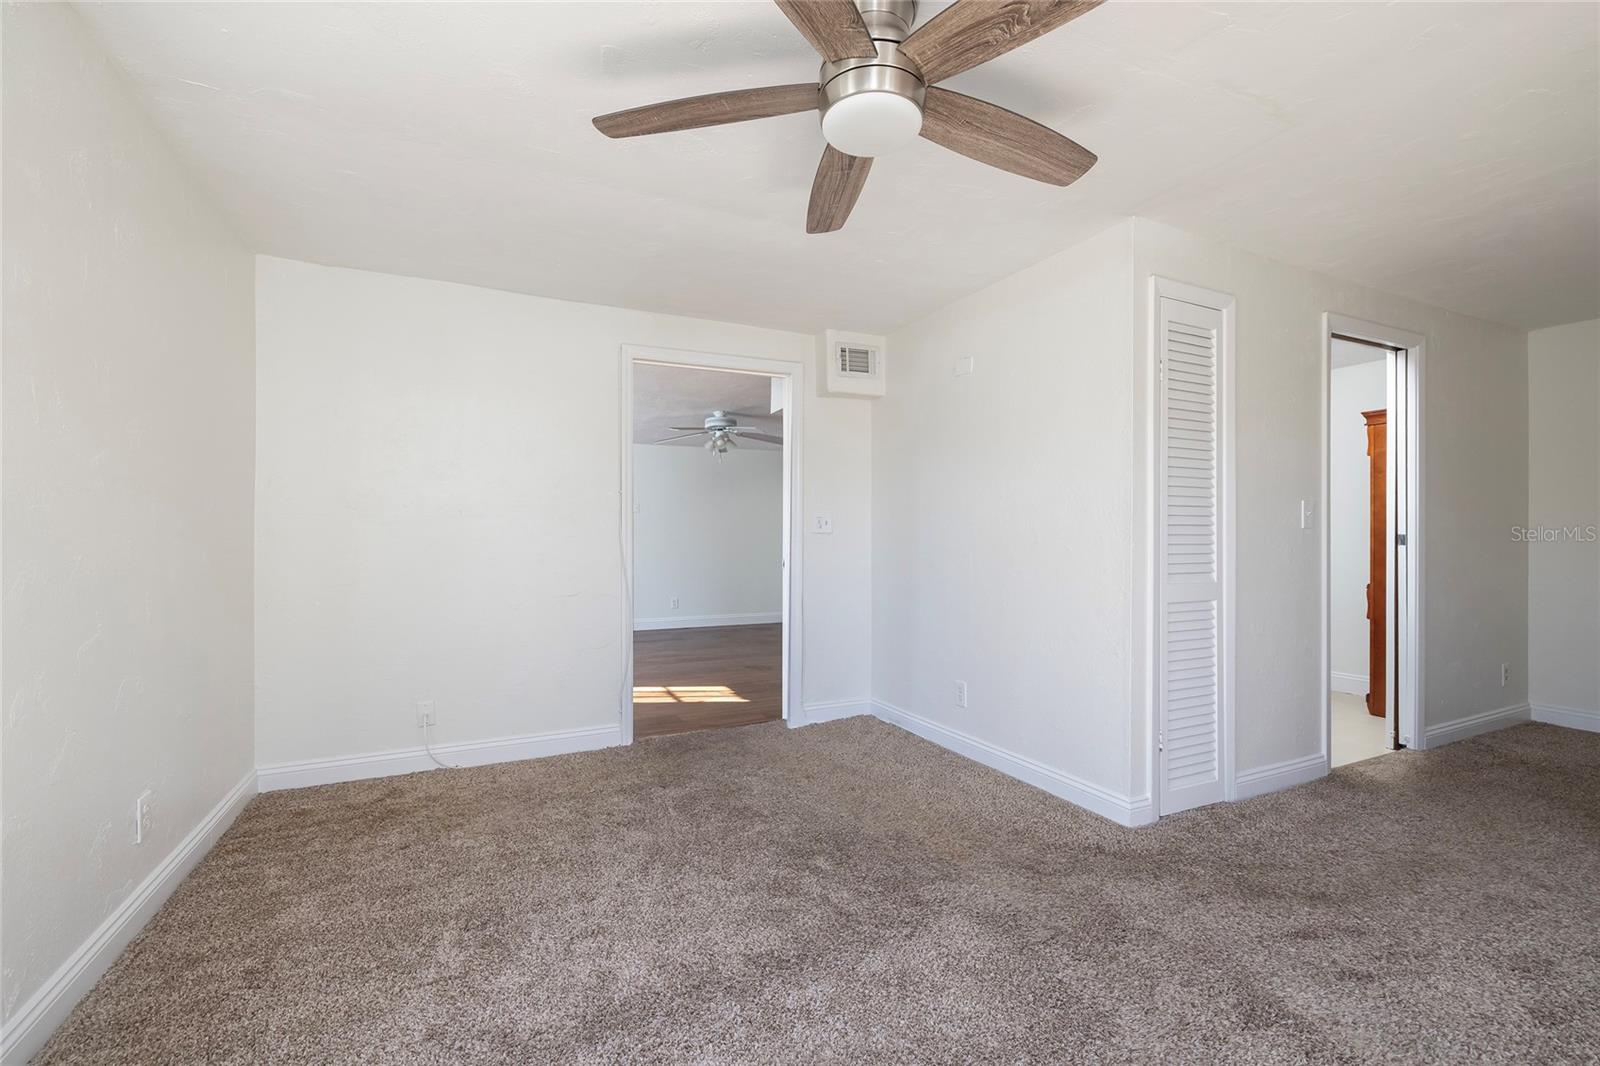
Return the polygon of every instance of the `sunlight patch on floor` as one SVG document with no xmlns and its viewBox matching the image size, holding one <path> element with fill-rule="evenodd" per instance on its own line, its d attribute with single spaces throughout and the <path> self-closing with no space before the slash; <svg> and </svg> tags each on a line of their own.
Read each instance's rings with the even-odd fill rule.
<svg viewBox="0 0 1600 1066">
<path fill-rule="evenodd" d="M 697 686 L 635 686 L 634 691 L 634 703 L 745 703 L 749 701 L 727 686 L 717 685 L 701 685 Z"/>
</svg>

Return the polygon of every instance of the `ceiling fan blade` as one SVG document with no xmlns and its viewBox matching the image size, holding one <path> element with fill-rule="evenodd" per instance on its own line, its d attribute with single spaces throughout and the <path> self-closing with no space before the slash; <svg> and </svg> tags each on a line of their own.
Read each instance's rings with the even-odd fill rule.
<svg viewBox="0 0 1600 1066">
<path fill-rule="evenodd" d="M 851 0 L 774 0 L 782 11 L 825 60 L 836 61 L 851 58 L 875 58 L 876 47 L 858 8 Z"/>
<path fill-rule="evenodd" d="M 741 432 L 738 436 L 742 439 L 759 441 L 774 444 L 783 444 L 783 438 L 769 434 L 756 432 Z"/>
<path fill-rule="evenodd" d="M 683 439 L 700 435 L 704 431 L 698 431 L 689 433 L 682 433 L 655 441 L 654 444 L 660 444 Z"/>
<path fill-rule="evenodd" d="M 901 46 L 901 51 L 919 65 L 929 86 L 995 58 L 1038 37 L 1099 6 L 1104 0 L 959 0 L 910 35 Z"/>
<path fill-rule="evenodd" d="M 815 176 L 808 207 L 806 229 L 807 233 L 819 233 L 836 231 L 844 225 L 858 199 L 872 164 L 872 158 L 845 155 L 830 145 L 825 148 Z"/>
<path fill-rule="evenodd" d="M 699 427 L 687 426 L 670 426 L 667 428 L 677 431 L 688 431 L 696 433 L 701 433 L 708 432 L 703 426 Z"/>
<path fill-rule="evenodd" d="M 813 110 L 818 106 L 818 88 L 814 82 L 716 93 L 647 105 L 601 116 L 593 120 L 594 127 L 609 137 L 619 138 L 712 126 Z"/>
<path fill-rule="evenodd" d="M 1064 187 L 1081 177 L 1098 161 L 1096 155 L 1070 139 L 1034 121 L 993 104 L 944 89 L 928 87 L 921 136 L 969 158 L 1029 178 Z"/>
</svg>

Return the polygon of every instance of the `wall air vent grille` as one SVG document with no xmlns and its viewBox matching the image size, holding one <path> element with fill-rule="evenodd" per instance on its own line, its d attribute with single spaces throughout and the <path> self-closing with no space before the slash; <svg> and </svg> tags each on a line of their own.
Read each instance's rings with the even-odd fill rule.
<svg viewBox="0 0 1600 1066">
<path fill-rule="evenodd" d="M 816 355 L 822 375 L 820 390 L 824 395 L 837 396 L 875 397 L 883 395 L 885 390 L 886 338 L 877 335 L 828 330 L 818 340 Z"/>
<path fill-rule="evenodd" d="M 838 349 L 838 362 L 840 374 L 871 375 L 873 371 L 873 349 L 848 345 L 841 345 Z"/>
</svg>

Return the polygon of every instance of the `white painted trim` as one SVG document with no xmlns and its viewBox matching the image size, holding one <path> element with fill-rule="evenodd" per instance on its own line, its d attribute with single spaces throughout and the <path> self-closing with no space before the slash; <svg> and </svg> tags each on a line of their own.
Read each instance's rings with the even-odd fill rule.
<svg viewBox="0 0 1600 1066">
<path fill-rule="evenodd" d="M 1131 798 L 954 729 L 879 700 L 872 700 L 872 707 L 878 718 L 961 755 L 1039 788 L 1055 796 L 1123 825 L 1132 826 L 1148 824 L 1154 820 L 1154 812 L 1148 797 Z"/>
<path fill-rule="evenodd" d="M 1536 703 L 1531 705 L 1531 717 L 1533 721 L 1593 732 L 1600 732 L 1600 710 L 1574 708 Z"/>
<path fill-rule="evenodd" d="M 1320 608 L 1319 665 L 1321 676 L 1330 682 L 1321 686 L 1318 697 L 1320 714 L 1320 756 L 1324 773 L 1331 771 L 1332 711 L 1331 627 L 1331 408 L 1332 336 L 1327 313 L 1323 317 L 1320 347 L 1320 425 L 1318 505 L 1321 519 L 1318 525 L 1319 547 L 1319 586 Z"/>
<path fill-rule="evenodd" d="M 1531 720 L 1531 709 L 1527 702 L 1459 718 L 1444 723 L 1428 726 L 1425 731 L 1425 747 L 1432 748 Z"/>
<path fill-rule="evenodd" d="M 1364 696 L 1370 691 L 1370 676 L 1336 671 L 1331 671 L 1330 676 L 1330 688 L 1336 692 Z"/>
<path fill-rule="evenodd" d="M 99 926 L 13 1016 L 0 1037 L 0 1065 L 22 1064 L 35 1055 L 59 1026 L 223 834 L 257 791 L 257 775 L 253 770 L 245 774 Z"/>
<path fill-rule="evenodd" d="M 1327 758 L 1321 751 L 1313 754 L 1241 772 L 1236 777 L 1236 799 L 1241 800 L 1275 792 L 1322 778 L 1330 772 Z"/>
<path fill-rule="evenodd" d="M 874 711 L 871 700 L 862 699 L 822 701 L 810 703 L 805 706 L 804 724 L 816 724 L 864 715 L 872 715 Z"/>
<path fill-rule="evenodd" d="M 1158 635 L 1163 594 L 1161 565 L 1157 556 L 1161 546 L 1159 485 L 1161 454 L 1158 422 L 1161 406 L 1160 343 L 1160 300 L 1167 297 L 1219 312 L 1223 320 L 1218 355 L 1221 388 L 1218 394 L 1221 492 L 1218 502 L 1218 541 L 1221 550 L 1218 612 L 1221 619 L 1219 664 L 1219 772 L 1224 800 L 1236 799 L 1234 710 L 1236 671 L 1236 404 L 1236 298 L 1232 295 L 1152 274 L 1149 278 L 1145 312 L 1147 332 L 1146 372 L 1148 377 L 1147 410 L 1148 424 L 1146 470 L 1146 571 L 1149 584 L 1146 625 L 1148 698 L 1146 712 L 1149 797 L 1138 802 L 1148 805 L 1148 821 L 1160 816 L 1162 683 L 1160 676 L 1163 655 Z"/>
<path fill-rule="evenodd" d="M 670 616 L 635 620 L 632 627 L 633 632 L 693 628 L 736 626 L 781 623 L 784 615 L 779 612 L 687 616 Z"/>
<path fill-rule="evenodd" d="M 784 568 L 782 621 L 784 625 L 782 671 L 783 717 L 792 727 L 805 723 L 805 706 L 803 696 L 803 556 L 805 539 L 803 525 L 803 414 L 807 399 L 805 361 L 704 352 L 625 344 L 620 349 L 619 384 L 621 477 L 619 507 L 622 595 L 622 684 L 619 699 L 620 744 L 632 744 L 634 737 L 633 706 L 633 634 L 635 630 L 633 599 L 633 484 L 632 441 L 633 367 L 636 362 L 746 373 L 785 379 L 786 391 L 782 429 L 784 462 L 782 555 Z"/>
<path fill-rule="evenodd" d="M 424 747 L 409 748 L 260 766 L 257 770 L 260 791 L 267 792 L 426 771 L 439 768 Z M 463 742 L 432 744 L 433 755 L 453 767 L 479 766 L 611 747 L 622 743 L 618 724 Z"/>
</svg>

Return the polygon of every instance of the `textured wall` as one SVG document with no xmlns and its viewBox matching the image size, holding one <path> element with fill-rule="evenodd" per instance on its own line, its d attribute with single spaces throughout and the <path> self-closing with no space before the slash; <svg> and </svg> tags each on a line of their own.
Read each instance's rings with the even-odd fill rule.
<svg viewBox="0 0 1600 1066">
<path fill-rule="evenodd" d="M 545 299 L 465 286 L 262 258 L 258 260 L 257 494 L 257 754 L 263 765 L 416 746 L 415 699 L 435 700 L 439 742 L 470 741 L 610 724 L 619 720 L 623 625 L 620 558 L 620 347 L 626 343 L 812 362 L 815 339 L 806 335 Z M 805 538 L 805 701 L 865 698 L 868 684 L 868 402 L 804 397 L 805 505 L 833 514 L 835 533 Z"/>
<path fill-rule="evenodd" d="M 1127 479 L 1136 408 L 1130 380 L 1128 230 L 1126 223 L 898 331 L 889 338 L 888 389 L 873 419 L 873 697 L 1119 794 L 1127 789 L 1130 661 L 1130 514 L 1139 483 Z M 956 680 L 968 682 L 968 707 L 955 706 Z M 957 359 L 974 357 L 973 373 L 957 376 Z"/>
<path fill-rule="evenodd" d="M 751 615 L 778 616 L 782 610 L 783 451 L 734 448 L 719 461 L 701 447 L 633 445 L 634 505 L 634 619 L 665 626 L 682 619 Z"/>
<path fill-rule="evenodd" d="M 1535 705 L 1600 714 L 1600 547 L 1590 531 L 1600 526 L 1600 319 L 1536 331 L 1529 335 L 1529 527 L 1545 527 L 1546 533 L 1528 542 L 1530 592 L 1529 673 L 1530 698 Z"/>
<path fill-rule="evenodd" d="M 195 189 L 67 5 L 7 5 L 4 10 L 4 102 L 3 565 L 3 973 L 0 996 L 8 1019 L 251 768 L 252 260 Z M 132 844 L 135 798 L 152 792 L 153 829 L 142 846 Z"/>
</svg>

